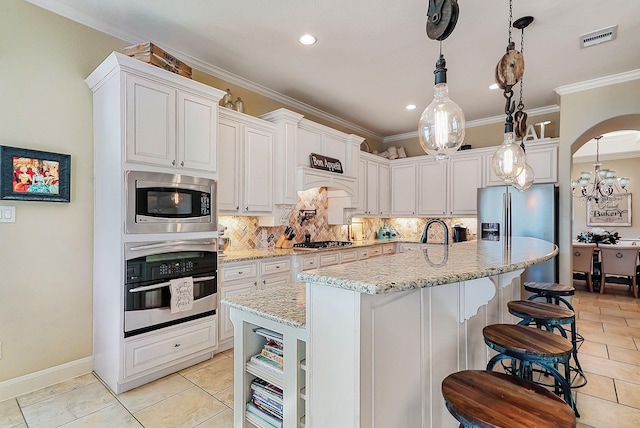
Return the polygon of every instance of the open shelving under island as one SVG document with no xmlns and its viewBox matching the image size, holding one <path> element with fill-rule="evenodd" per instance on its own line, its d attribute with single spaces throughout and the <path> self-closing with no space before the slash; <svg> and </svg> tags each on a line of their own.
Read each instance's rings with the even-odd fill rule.
<svg viewBox="0 0 640 428">
<path fill-rule="evenodd" d="M 234 396 L 235 426 L 272 427 L 247 411 L 247 403 L 253 402 L 251 384 L 257 377 L 282 390 L 282 427 L 370 427 L 374 426 L 441 427 L 457 427 L 458 423 L 445 408 L 440 386 L 443 379 L 451 373 L 467 369 L 484 369 L 493 352 L 484 343 L 481 329 L 490 324 L 515 322 L 507 310 L 507 302 L 521 298 L 520 274 L 528 267 L 554 258 L 558 248 L 552 243 L 532 238 L 513 238 L 506 245 L 504 241 L 476 241 L 429 247 L 422 251 L 414 251 L 303 272 L 297 278 L 306 284 L 298 284 L 227 299 L 221 302 L 230 306 L 234 332 Z M 256 367 L 251 358 L 261 352 L 268 340 L 257 332 L 257 328 L 265 328 L 281 336 L 283 362 L 281 370 Z"/>
</svg>

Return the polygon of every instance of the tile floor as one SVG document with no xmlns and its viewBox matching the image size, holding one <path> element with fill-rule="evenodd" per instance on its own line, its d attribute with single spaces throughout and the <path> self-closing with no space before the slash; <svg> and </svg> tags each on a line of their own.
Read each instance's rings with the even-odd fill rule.
<svg viewBox="0 0 640 428">
<path fill-rule="evenodd" d="M 73 427 L 181 427 L 220 428 L 233 426 L 233 350 L 218 354 L 212 359 L 115 397 L 92 373 L 0 403 L 0 428 Z M 603 295 L 587 292 L 584 283 L 576 282 L 577 291 L 573 302 L 578 316 L 578 331 L 586 338 L 578 356 L 588 378 L 588 385 L 577 390 L 577 404 L 582 417 L 578 421 L 578 428 L 613 428 L 640 427 L 640 299 L 633 299 L 626 286 L 607 285 L 607 293 Z"/>
</svg>

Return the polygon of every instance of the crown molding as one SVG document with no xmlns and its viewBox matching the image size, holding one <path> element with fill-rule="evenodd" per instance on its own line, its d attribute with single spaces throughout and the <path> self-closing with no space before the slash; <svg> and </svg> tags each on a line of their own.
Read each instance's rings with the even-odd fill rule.
<svg viewBox="0 0 640 428">
<path fill-rule="evenodd" d="M 640 69 L 637 69 L 613 75 L 585 81 L 567 85 L 561 86 L 555 89 L 555 92 L 560 96 L 568 94 L 597 88 L 629 81 L 640 79 Z"/>
<path fill-rule="evenodd" d="M 481 126 L 498 123 L 503 123 L 505 119 L 505 115 L 500 115 L 487 118 L 468 121 L 465 123 L 465 127 L 469 128 Z M 560 105 L 551 105 L 549 106 L 528 110 L 526 110 L 528 117 L 533 117 L 545 114 L 555 113 L 560 111 Z M 386 137 L 382 140 L 384 144 L 413 138 L 418 138 L 418 130 L 407 133 L 399 134 Z"/>
</svg>

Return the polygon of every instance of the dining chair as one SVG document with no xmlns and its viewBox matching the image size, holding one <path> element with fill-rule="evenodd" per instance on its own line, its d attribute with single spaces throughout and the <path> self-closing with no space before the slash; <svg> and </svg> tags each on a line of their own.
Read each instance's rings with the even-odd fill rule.
<svg viewBox="0 0 640 428">
<path fill-rule="evenodd" d="M 638 298 L 638 293 L 636 273 L 638 262 L 638 256 L 639 248 L 635 246 L 607 245 L 600 244 L 599 247 L 602 265 L 601 286 L 600 293 L 604 293 L 605 282 L 608 275 L 626 276 L 631 278 L 631 286 L 634 297 Z"/>
<path fill-rule="evenodd" d="M 593 269 L 593 258 L 596 247 L 596 243 L 573 243 L 573 272 L 577 272 L 582 273 L 586 276 L 586 280 L 589 291 L 593 293 L 592 275 Z"/>
</svg>

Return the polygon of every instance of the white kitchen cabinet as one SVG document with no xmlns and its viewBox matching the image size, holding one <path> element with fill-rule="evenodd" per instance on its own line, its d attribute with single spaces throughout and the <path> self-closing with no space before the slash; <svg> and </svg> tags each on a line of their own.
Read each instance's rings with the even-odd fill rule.
<svg viewBox="0 0 640 428">
<path fill-rule="evenodd" d="M 419 217 L 438 217 L 445 216 L 447 211 L 447 195 L 448 191 L 447 164 L 443 162 L 436 162 L 434 159 L 430 158 L 419 161 L 417 166 L 418 170 L 418 175 L 417 212 Z"/>
<path fill-rule="evenodd" d="M 416 176 L 417 166 L 415 161 L 404 162 L 400 164 L 392 163 L 391 168 L 391 217 L 411 217 L 416 215 Z"/>
<path fill-rule="evenodd" d="M 273 210 L 273 149 L 276 126 L 269 122 L 226 109 L 221 109 L 219 121 L 219 153 L 221 160 L 219 167 L 218 202 L 219 211 L 225 214 L 236 215 L 270 215 Z"/>
<path fill-rule="evenodd" d="M 215 95 L 198 94 L 179 89 L 170 83 L 127 73 L 125 77 L 126 85 L 125 99 L 127 127 L 126 132 L 126 149 L 127 161 L 173 168 L 197 170 L 215 174 L 217 164 L 216 131 L 218 103 Z"/>
<path fill-rule="evenodd" d="M 259 289 L 267 289 L 280 286 L 289 285 L 291 282 L 291 257 L 283 257 L 281 258 L 277 258 L 265 260 L 260 262 L 260 269 L 261 275 L 259 284 Z"/>
<path fill-rule="evenodd" d="M 390 172 L 389 161 L 378 156 L 362 153 L 359 171 L 358 188 L 359 194 L 364 196 L 358 199 L 356 214 L 372 217 L 389 217 L 391 208 L 390 203 Z"/>
<path fill-rule="evenodd" d="M 219 301 L 223 300 L 227 297 L 249 294 L 258 289 L 259 273 L 258 263 L 254 261 L 242 261 L 244 262 L 224 263 L 220 271 L 218 286 Z M 219 327 L 220 325 L 219 339 L 221 342 L 233 337 L 233 325 L 230 318 L 230 308 L 226 305 L 220 304 L 218 309 L 219 311 Z"/>
<path fill-rule="evenodd" d="M 530 141 L 525 143 L 526 149 L 526 162 L 533 168 L 535 176 L 534 180 L 534 184 L 543 183 L 557 183 L 558 179 L 558 150 L 559 138 L 540 141 Z M 484 180 L 484 187 L 504 185 L 503 181 L 498 178 L 493 171 L 491 158 L 499 146 L 497 146 L 484 154 L 485 175 Z"/>
<path fill-rule="evenodd" d="M 482 155 L 460 153 L 450 158 L 448 166 L 449 170 L 448 203 L 448 215 L 453 216 L 475 216 L 477 213 L 477 189 L 482 187 Z"/>
</svg>

